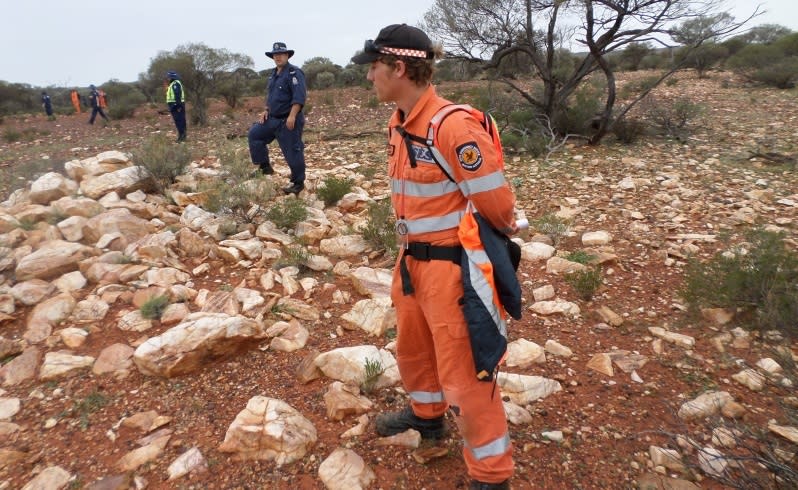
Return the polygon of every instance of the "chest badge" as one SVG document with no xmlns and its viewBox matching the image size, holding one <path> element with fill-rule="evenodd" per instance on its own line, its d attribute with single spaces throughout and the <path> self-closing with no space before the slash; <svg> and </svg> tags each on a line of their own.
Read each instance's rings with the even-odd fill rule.
<svg viewBox="0 0 798 490">
<path fill-rule="evenodd" d="M 475 142 L 469 142 L 457 147 L 456 152 L 460 164 L 466 171 L 477 171 L 481 166 L 483 159 L 479 148 Z"/>
</svg>

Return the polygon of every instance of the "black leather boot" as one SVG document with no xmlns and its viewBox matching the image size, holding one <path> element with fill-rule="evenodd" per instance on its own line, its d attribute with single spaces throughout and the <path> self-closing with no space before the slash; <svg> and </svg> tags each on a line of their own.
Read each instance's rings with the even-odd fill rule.
<svg viewBox="0 0 798 490">
<path fill-rule="evenodd" d="M 411 407 L 406 407 L 400 411 L 377 415 L 375 423 L 377 433 L 382 436 L 391 436 L 405 431 L 409 429 L 414 429 L 420 432 L 423 439 L 437 439 L 442 438 L 445 434 L 444 418 L 443 416 L 432 419 L 424 419 L 419 417 L 414 414 Z"/>
</svg>

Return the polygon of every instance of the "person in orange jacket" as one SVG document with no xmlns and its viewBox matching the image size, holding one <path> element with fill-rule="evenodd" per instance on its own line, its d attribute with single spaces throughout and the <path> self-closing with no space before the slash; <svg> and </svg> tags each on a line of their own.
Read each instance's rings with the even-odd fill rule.
<svg viewBox="0 0 798 490">
<path fill-rule="evenodd" d="M 484 490 L 508 489 L 514 469 L 511 443 L 501 396 L 495 383 L 482 381 L 477 378 L 466 319 L 459 303 L 464 293 L 461 262 L 463 248 L 458 239 L 458 227 L 470 202 L 492 227 L 507 235 L 517 232 L 514 217 L 515 198 L 502 172 L 501 160 L 490 136 L 473 117 L 462 111 L 452 112 L 439 127 L 435 148 L 445 160 L 452 175 L 447 175 L 432 155 L 431 148 L 407 135 L 426 135 L 432 119 L 440 109 L 452 103 L 437 95 L 431 82 L 435 59 L 441 57 L 442 51 L 423 31 L 411 26 L 395 24 L 382 29 L 376 39 L 366 41 L 363 51 L 351 59 L 355 64 L 371 64 L 367 76 L 381 102 L 395 102 L 396 108 L 389 122 L 389 174 L 391 179 L 392 201 L 402 245 L 394 270 L 391 296 L 397 312 L 397 360 L 403 384 L 410 398 L 410 406 L 396 412 L 382 414 L 376 418 L 376 431 L 384 437 L 412 429 L 418 430 L 424 438 L 439 438 L 445 434 L 444 415 L 449 409 L 464 440 L 463 455 L 471 481 L 469 489 Z"/>
<path fill-rule="evenodd" d="M 70 94 L 72 104 L 74 108 L 76 113 L 79 114 L 81 113 L 81 105 L 80 96 L 78 92 L 78 91 L 73 89 Z"/>
</svg>

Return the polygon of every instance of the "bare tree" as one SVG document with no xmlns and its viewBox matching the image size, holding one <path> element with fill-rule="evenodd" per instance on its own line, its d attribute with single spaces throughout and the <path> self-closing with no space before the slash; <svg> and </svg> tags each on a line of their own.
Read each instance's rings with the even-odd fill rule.
<svg viewBox="0 0 798 490">
<path fill-rule="evenodd" d="M 567 108 L 569 99 L 590 74 L 601 73 L 607 82 L 603 108 L 594 120 L 592 134 L 586 136 L 591 144 L 598 144 L 609 130 L 613 121 L 621 117 L 650 91 L 677 69 L 676 64 L 643 94 L 619 110 L 613 118 L 616 100 L 615 74 L 607 56 L 633 43 L 651 43 L 661 46 L 673 47 L 681 40 L 688 42 L 683 48 L 695 49 L 708 39 L 720 39 L 738 29 L 759 12 L 758 6 L 746 20 L 737 22 L 728 15 L 716 15 L 723 6 L 724 0 L 437 0 L 424 17 L 424 26 L 431 35 L 441 41 L 448 57 L 477 63 L 509 85 L 529 104 L 537 110 L 545 124 L 556 119 L 557 113 Z M 502 63 L 519 55 L 528 61 L 534 74 L 542 83 L 542 90 L 536 91 L 501 73 Z M 567 42 L 572 52 L 578 49 L 576 62 L 564 69 L 558 59 Z M 701 18 L 688 40 L 677 24 Z"/>
</svg>

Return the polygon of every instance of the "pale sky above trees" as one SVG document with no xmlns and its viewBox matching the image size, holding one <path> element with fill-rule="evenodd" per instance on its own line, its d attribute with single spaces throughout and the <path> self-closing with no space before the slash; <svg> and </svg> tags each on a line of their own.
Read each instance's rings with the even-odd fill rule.
<svg viewBox="0 0 798 490">
<path fill-rule="evenodd" d="M 222 2 L 210 0 L 176 1 L 133 0 L 111 1 L 87 0 L 76 2 L 64 2 L 60 0 L 41 0 L 37 2 L 9 1 L 3 7 L 3 27 L 0 31 L 0 80 L 37 86 L 86 86 L 116 79 L 125 82 L 135 81 L 160 51 L 173 51 L 178 45 L 197 42 L 251 56 L 257 70 L 274 67 L 264 53 L 274 41 L 282 41 L 297 52 L 290 62 L 301 66 L 305 60 L 319 56 L 328 58 L 334 63 L 345 66 L 367 38 L 375 38 L 380 28 L 392 23 L 418 24 L 435 0 L 403 0 L 399 3 L 370 0 L 295 0 L 287 2 L 257 2 L 253 0 L 229 0 Z M 774 23 L 798 31 L 798 11 L 793 0 L 727 0 L 728 11 L 739 19 L 747 17 L 760 3 L 767 12 L 753 21 L 751 25 Z"/>
</svg>

